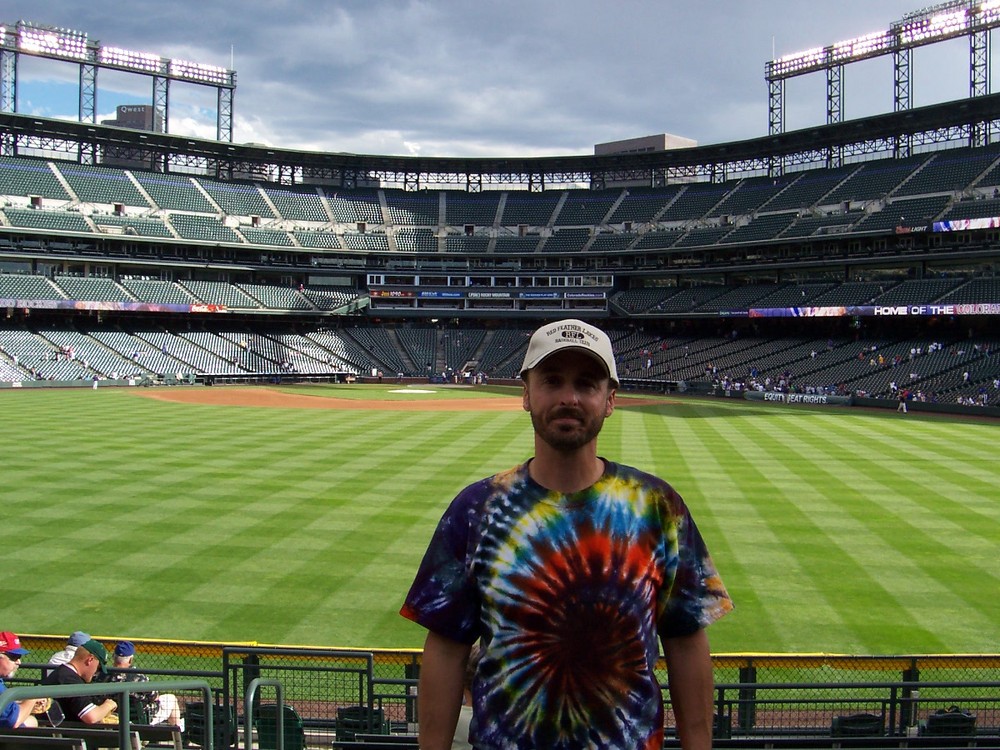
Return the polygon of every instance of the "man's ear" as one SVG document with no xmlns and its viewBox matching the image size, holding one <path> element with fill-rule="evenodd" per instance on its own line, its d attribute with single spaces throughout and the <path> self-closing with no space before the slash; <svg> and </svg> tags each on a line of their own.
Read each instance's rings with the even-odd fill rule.
<svg viewBox="0 0 1000 750">
<path fill-rule="evenodd" d="M 606 412 L 605 417 L 610 417 L 614 410 L 615 406 L 616 393 L 617 393 L 616 389 L 612 387 L 609 390 L 608 396 L 606 404 Z"/>
<path fill-rule="evenodd" d="M 522 407 L 525 412 L 530 412 L 530 397 L 529 397 L 527 381 L 525 381 L 523 385 L 522 398 Z"/>
</svg>

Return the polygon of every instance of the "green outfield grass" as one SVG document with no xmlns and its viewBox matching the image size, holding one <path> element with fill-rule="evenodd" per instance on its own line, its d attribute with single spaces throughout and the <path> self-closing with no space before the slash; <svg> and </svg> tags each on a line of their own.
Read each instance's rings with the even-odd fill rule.
<svg viewBox="0 0 1000 750">
<path fill-rule="evenodd" d="M 108 635 L 359 647 L 418 647 L 424 632 L 396 614 L 437 518 L 460 487 L 530 456 L 531 424 L 524 412 L 378 411 L 190 405 L 143 398 L 151 389 L 0 391 L 2 415 L 2 630 L 65 634 L 76 629 Z M 738 608 L 710 630 L 715 652 L 996 653 L 1000 642 L 1000 424 L 939 417 L 696 400 L 636 407 L 623 398 L 601 437 L 601 454 L 664 476 L 689 502 Z M 313 386 L 294 389 L 312 396 L 373 397 L 398 386 L 336 388 Z M 518 398 L 516 389 L 447 391 L 445 397 Z M 443 395 L 405 393 L 385 397 L 430 400 Z"/>
</svg>

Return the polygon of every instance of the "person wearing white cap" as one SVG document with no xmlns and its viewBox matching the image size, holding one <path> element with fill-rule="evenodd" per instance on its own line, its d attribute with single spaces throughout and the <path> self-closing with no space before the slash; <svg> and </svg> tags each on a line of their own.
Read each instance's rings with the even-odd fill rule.
<svg viewBox="0 0 1000 750">
<path fill-rule="evenodd" d="M 463 669 L 473 643 L 480 642 L 481 654 L 472 687 L 473 715 L 468 741 L 478 750 L 530 747 L 564 750 L 586 747 L 624 748 L 661 747 L 664 733 L 664 704 L 654 670 L 662 645 L 668 668 L 671 705 L 683 750 L 710 750 L 712 734 L 713 675 L 706 627 L 731 609 L 732 603 L 685 503 L 669 484 L 655 476 L 598 456 L 597 439 L 605 420 L 613 414 L 619 382 L 611 340 L 601 329 L 580 320 L 563 320 L 542 326 L 531 335 L 521 370 L 523 407 L 530 415 L 534 431 L 534 456 L 523 464 L 469 485 L 453 500 L 438 524 L 400 613 L 427 628 L 418 689 L 420 746 L 424 750 L 443 750 L 451 745 L 462 698 Z"/>
<path fill-rule="evenodd" d="M 82 631 L 74 631 L 69 637 L 66 647 L 60 651 L 53 654 L 48 661 L 48 668 L 43 669 L 43 677 L 47 675 L 55 667 L 69 662 L 73 657 L 78 647 L 90 640 L 92 636 Z"/>
</svg>

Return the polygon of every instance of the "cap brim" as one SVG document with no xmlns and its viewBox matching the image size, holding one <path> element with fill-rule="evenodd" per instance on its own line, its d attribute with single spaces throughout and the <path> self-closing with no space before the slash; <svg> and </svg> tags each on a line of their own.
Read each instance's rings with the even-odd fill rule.
<svg viewBox="0 0 1000 750">
<path fill-rule="evenodd" d="M 21 648 L 13 648 L 15 649 L 10 649 L 3 651 L 3 653 L 14 654 L 20 656 L 24 656 L 31 652 L 27 649 Z"/>
<path fill-rule="evenodd" d="M 608 370 L 607 365 L 603 358 L 591 348 L 586 346 L 563 345 L 559 349 L 545 353 L 530 363 L 526 363 L 519 374 L 523 378 L 528 371 L 537 367 L 543 362 L 551 357 L 568 351 L 577 352 L 588 355 L 592 359 L 600 365 L 611 382 L 617 387 L 617 381 Z"/>
</svg>

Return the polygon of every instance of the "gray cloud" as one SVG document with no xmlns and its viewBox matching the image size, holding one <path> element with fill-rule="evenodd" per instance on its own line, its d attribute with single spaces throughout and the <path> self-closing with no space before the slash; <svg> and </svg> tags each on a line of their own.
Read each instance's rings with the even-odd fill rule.
<svg viewBox="0 0 1000 750">
<path fill-rule="evenodd" d="M 711 143 L 761 136 L 767 131 L 767 95 L 763 66 L 773 53 L 785 54 L 882 29 L 918 6 L 901 0 L 818 2 L 802 0 L 573 0 L 510 0 L 506 2 L 455 0 L 176 0 L 170 3 L 137 0 L 126 6 L 70 0 L 7 0 L 4 21 L 26 20 L 84 31 L 105 44 L 228 67 L 232 52 L 238 74 L 235 108 L 235 140 L 261 142 L 280 147 L 380 153 L 438 155 L 531 155 L 590 152 L 594 143 L 667 131 Z M 966 95 L 968 48 L 963 41 L 915 55 L 917 105 Z M 891 110 L 891 75 L 872 63 L 847 67 L 845 93 L 848 115 L 872 114 Z M 789 83 L 789 128 L 822 124 L 824 79 L 815 75 Z M 186 92 L 176 88 L 171 125 L 198 135 L 214 135 L 214 121 L 204 113 L 207 89 Z M 102 75 L 100 101 L 112 103 L 118 90 L 149 91 L 148 83 Z"/>
</svg>

